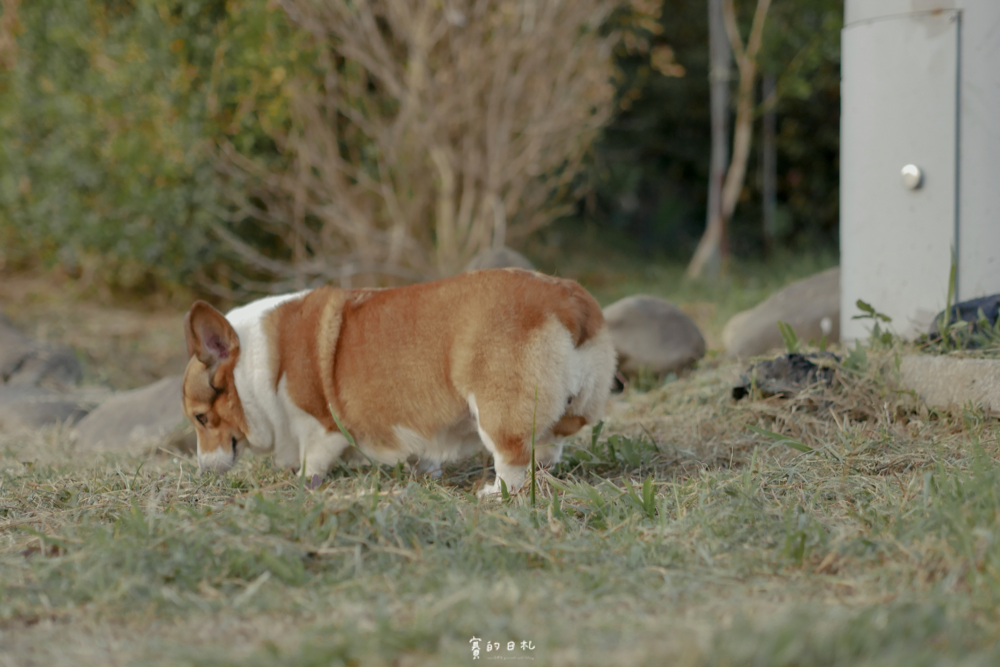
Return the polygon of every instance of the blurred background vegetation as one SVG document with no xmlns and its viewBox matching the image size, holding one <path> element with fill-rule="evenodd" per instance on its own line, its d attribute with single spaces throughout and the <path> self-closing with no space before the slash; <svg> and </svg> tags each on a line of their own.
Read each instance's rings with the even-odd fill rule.
<svg viewBox="0 0 1000 667">
<path fill-rule="evenodd" d="M 591 195 L 579 210 L 596 224 L 615 229 L 636 240 L 638 250 L 687 261 L 704 230 L 710 150 L 708 43 L 708 16 L 705 0 L 664 0 L 662 33 L 655 37 L 655 45 L 670 45 L 684 74 L 658 71 L 648 53 L 620 52 L 618 60 L 627 76 L 621 87 L 620 109 L 596 148 L 590 177 Z M 840 97 L 840 34 L 843 16 L 843 0 L 774 0 L 766 21 L 760 68 L 777 79 L 776 129 L 777 175 L 776 250 L 831 251 L 837 248 Z M 736 258 L 758 258 L 765 250 L 762 222 L 760 123 L 758 118 L 745 186 L 729 230 L 731 248 Z M 735 2 L 743 26 L 749 26 L 756 2 Z M 735 66 L 730 84 L 736 90 Z"/>
<path fill-rule="evenodd" d="M 201 290 L 256 289 L 254 280 L 272 278 L 266 261 L 286 262 L 318 250 L 266 218 L 295 214 L 296 189 L 281 179 L 304 162 L 288 137 L 310 138 L 301 90 L 333 91 L 330 76 L 361 82 L 359 96 L 331 117 L 398 118 L 405 106 L 362 60 L 357 71 L 333 30 L 322 31 L 292 13 L 308 0 L 3 0 L 0 21 L 0 262 L 14 268 L 57 267 L 76 278 L 139 294 L 192 284 Z M 710 146 L 706 0 L 672 0 L 623 3 L 594 0 L 580 25 L 600 19 L 599 30 L 576 32 L 608 62 L 591 56 L 592 70 L 573 75 L 612 83 L 579 92 L 580 118 L 561 110 L 555 120 L 578 123 L 580 142 L 563 154 L 542 151 L 521 170 L 540 179 L 548 173 L 546 201 L 529 198 L 523 186 L 483 185 L 469 223 L 495 225 L 489 204 L 508 215 L 500 239 L 520 248 L 558 247 L 560 237 L 592 238 L 602 248 L 610 237 L 626 253 L 682 262 L 690 256 L 704 227 Z M 766 28 L 760 68 L 777 78 L 777 208 L 775 244 L 764 244 L 758 127 L 745 188 L 729 231 L 735 258 L 760 258 L 766 252 L 835 252 L 837 241 L 841 0 L 774 0 Z M 435 235 L 437 207 L 426 204 L 415 215 L 425 231 L 409 233 L 405 254 L 433 253 L 442 240 Z M 378 15 L 378 3 L 368 3 L 404 72 L 412 71 L 412 38 Z M 344 160 L 378 162 L 379 143 L 368 133 L 338 134 Z M 303 215 L 305 233 L 323 237 L 323 211 L 331 202 L 316 194 Z M 369 199 L 360 208 L 387 222 L 369 234 L 388 234 L 394 228 L 391 207 Z M 481 19 L 499 27 L 523 3 L 495 2 Z M 493 230 L 472 236 L 445 268 L 498 238 Z M 478 17 L 428 2 L 452 26 L 463 27 Z M 445 265 L 420 260 L 405 265 L 425 278 Z M 437 174 L 425 187 L 434 202 L 448 191 Z M 418 169 L 433 167 L 433 146 L 413 159 Z M 753 2 L 736 1 L 741 20 L 749 24 Z M 544 122 L 529 109 L 525 137 Z M 427 60 L 432 76 L 444 58 Z M 389 174 L 389 183 L 403 191 L 399 175 Z M 287 207 L 265 193 L 283 192 Z M 521 34 L 530 15 L 516 15 Z M 462 137 L 446 137 L 450 145 L 463 146 Z M 547 66 L 558 72 L 558 53 Z M 253 165 L 236 174 L 233 164 Z"/>
</svg>

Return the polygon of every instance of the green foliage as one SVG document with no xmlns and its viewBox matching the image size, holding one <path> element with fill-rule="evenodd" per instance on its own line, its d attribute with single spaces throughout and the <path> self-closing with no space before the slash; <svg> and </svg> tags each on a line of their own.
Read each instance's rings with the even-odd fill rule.
<svg viewBox="0 0 1000 667">
<path fill-rule="evenodd" d="M 654 68 L 650 53 L 623 53 L 618 60 L 626 77 L 619 89 L 624 99 L 617 117 L 609 126 L 595 154 L 591 180 L 595 194 L 583 203 L 584 210 L 601 224 L 637 237 L 644 252 L 661 251 L 676 257 L 689 257 L 704 229 L 710 150 L 707 8 L 703 0 L 665 0 L 662 18 L 663 31 L 649 37 L 653 44 L 671 47 L 685 74 L 668 76 Z M 843 14 L 843 0 L 794 0 L 771 3 L 760 57 L 761 71 L 777 77 L 777 244 L 792 248 L 836 246 L 839 204 L 839 136 L 840 32 Z M 736 255 L 757 255 L 762 249 L 759 125 L 756 129 L 744 190 L 730 227 L 730 244 Z M 739 0 L 735 2 L 745 36 L 756 2 Z M 730 100 L 734 103 L 737 78 L 734 64 Z"/>
<path fill-rule="evenodd" d="M 868 366 L 868 357 L 866 348 L 861 340 L 857 340 L 853 349 L 849 350 L 843 361 L 843 367 L 849 370 L 859 373 L 865 372 Z"/>
<path fill-rule="evenodd" d="M 951 325 L 953 301 L 955 297 L 955 286 L 957 278 L 957 254 L 954 247 L 952 247 L 949 274 L 948 287 L 946 295 L 946 309 L 940 314 L 937 322 L 938 326 L 938 331 L 942 334 L 942 338 L 947 338 L 948 329 Z"/>
<path fill-rule="evenodd" d="M 939 337 L 931 341 L 926 335 L 921 337 L 921 343 L 928 351 L 941 353 L 945 353 L 958 350 L 975 350 L 979 354 L 987 356 L 994 356 L 1000 353 L 1000 319 L 992 323 L 988 319 L 982 309 L 978 310 L 978 319 L 974 322 L 962 320 L 953 322 L 947 321 L 943 326 L 939 323 Z"/>
<path fill-rule="evenodd" d="M 889 323 L 892 321 L 890 317 L 882 313 L 875 310 L 871 305 L 860 299 L 856 303 L 857 308 L 862 311 L 862 314 L 853 316 L 852 319 L 871 319 L 877 323 L 879 321 Z"/>
<path fill-rule="evenodd" d="M 791 2 L 773 2 L 769 11 L 760 58 L 761 73 L 775 76 L 778 99 L 775 109 L 777 124 L 777 241 L 790 247 L 813 248 L 823 244 L 836 246 L 839 216 L 840 43 L 844 12 L 842 0 L 795 0 Z M 749 247 L 759 247 L 758 226 L 762 179 L 760 172 L 760 131 L 754 138 L 754 153 L 748 171 L 743 214 L 734 223 L 734 235 Z M 738 2 L 747 25 L 750 21 L 755 2 Z"/>
<path fill-rule="evenodd" d="M 872 342 L 888 346 L 892 344 L 894 337 L 891 331 L 881 329 L 880 322 L 885 323 L 891 323 L 891 318 L 883 313 L 877 311 L 869 304 L 860 299 L 855 303 L 862 314 L 853 316 L 852 319 L 857 320 L 863 320 L 867 319 L 873 321 L 873 327 L 870 336 Z"/>
<path fill-rule="evenodd" d="M 800 342 L 797 335 L 792 327 L 788 324 L 780 320 L 777 324 L 788 353 L 797 353 L 800 347 Z"/>
<path fill-rule="evenodd" d="M 0 121 L 3 179 L 0 189 L 4 225 L 13 225 L 28 241 L 28 229 L 40 238 L 47 261 L 76 262 L 77 240 L 85 240 L 85 246 L 106 254 L 108 261 L 136 259 L 150 265 L 173 263 L 204 245 L 204 237 L 197 232 L 198 212 L 205 203 L 195 182 L 205 177 L 203 162 L 186 150 L 200 135 L 196 120 L 185 114 L 187 101 L 168 76 L 164 81 L 159 73 L 175 69 L 169 47 L 172 35 L 150 2 L 140 7 L 68 1 L 24 4 L 19 12 L 23 28 L 16 67 L 5 75 Z"/>
<path fill-rule="evenodd" d="M 1000 354 L 1000 318 L 992 324 L 980 307 L 977 319 L 971 322 L 961 318 L 954 311 L 955 284 L 957 277 L 957 255 L 952 247 L 951 259 L 945 309 L 940 313 L 936 321 L 937 336 L 920 335 L 920 344 L 929 351 L 937 353 L 946 353 L 958 350 L 976 350 L 978 354 L 985 356 L 995 356 Z"/>
<path fill-rule="evenodd" d="M 769 430 L 752 425 L 748 425 L 747 429 L 767 438 L 775 445 L 783 445 L 800 452 L 805 453 L 811 453 L 815 451 L 814 449 L 797 440 L 782 435 Z"/>
<path fill-rule="evenodd" d="M 634 438 L 618 434 L 613 434 L 601 442 L 600 435 L 603 426 L 603 421 L 592 430 L 591 443 L 588 448 L 569 446 L 564 452 L 562 461 L 555 470 L 568 472 L 579 469 L 595 475 L 606 474 L 612 471 L 637 471 L 649 467 L 659 452 L 654 442 L 645 438 Z"/>
<path fill-rule="evenodd" d="M 220 276 L 236 259 L 210 230 L 224 224 L 266 257 L 286 259 L 292 251 L 257 223 L 226 208 L 216 157 L 218 146 L 231 144 L 237 153 L 279 173 L 289 159 L 275 142 L 292 124 L 291 81 L 307 92 L 317 87 L 332 65 L 318 57 L 310 35 L 289 23 L 283 10 L 265 0 L 38 0 L 17 5 L 16 48 L 0 65 L 0 117 L 0 241 L 6 263 L 61 265 L 76 275 L 95 276 L 122 287 L 143 290 L 161 281 L 189 284 Z M 622 19 L 646 48 L 619 52 L 621 112 L 595 153 L 590 180 L 594 191 L 584 207 L 601 223 L 641 238 L 644 247 L 686 256 L 702 230 L 708 158 L 708 103 L 705 8 L 693 0 L 666 0 L 659 24 L 652 10 Z M 781 238 L 792 245 L 830 238 L 836 222 L 837 107 L 840 3 L 835 0 L 797 0 L 772 7 L 761 66 L 779 75 L 779 170 Z M 757 247 L 756 180 L 752 158 L 747 194 L 731 230 L 737 252 Z M 363 136 L 344 136 L 359 161 L 368 154 Z M 339 77 L 352 77 L 350 63 L 336 64 Z"/>
<path fill-rule="evenodd" d="M 288 123 L 287 102 L 280 85 L 303 61 L 302 38 L 287 25 L 282 12 L 269 9 L 265 0 L 226 3 L 222 0 L 139 0 L 109 3 L 92 0 L 48 0 L 20 4 L 16 65 L 0 74 L 0 232 L 11 260 L 41 259 L 46 264 L 59 262 L 71 270 L 91 269 L 127 288 L 146 287 L 150 280 L 182 281 L 226 254 L 207 232 L 220 219 L 219 188 L 212 150 L 225 137 L 244 149 L 279 159 L 264 131 L 270 124 Z"/>
<path fill-rule="evenodd" d="M 623 482 L 626 488 L 626 493 L 623 499 L 635 509 L 641 512 L 648 519 L 653 521 L 656 517 L 657 508 L 656 501 L 656 494 L 652 476 L 650 475 L 645 479 L 639 492 L 633 487 L 631 482 L 627 478 L 623 478 Z"/>
<path fill-rule="evenodd" d="M 656 372 L 645 366 L 641 366 L 629 379 L 628 386 L 630 390 L 636 391 L 642 393 L 648 392 L 677 379 L 677 374 L 672 371 L 665 374 Z"/>
<path fill-rule="evenodd" d="M 636 516 L 653 522 L 658 515 L 655 488 L 651 477 L 647 477 L 639 494 L 628 480 L 624 480 L 625 490 L 607 481 L 592 484 L 582 481 L 561 481 L 550 479 L 550 484 L 565 495 L 565 501 L 572 504 L 576 511 L 578 518 L 588 527 L 599 530 L 608 530 L 626 523 Z"/>
<path fill-rule="evenodd" d="M 782 548 L 782 555 L 789 559 L 795 566 L 801 566 L 810 553 L 821 552 L 829 543 L 829 534 L 827 530 L 813 515 L 810 509 L 797 504 L 786 510 L 784 519 L 785 531 Z"/>
<path fill-rule="evenodd" d="M 535 439 L 535 435 L 537 411 L 538 389 L 536 385 L 535 392 L 532 421 L 532 426 L 530 448 L 530 467 L 529 469 L 530 483 L 529 491 L 530 495 L 530 503 L 531 507 L 535 507 L 536 503 L 537 488 L 536 471 L 537 473 Z"/>
</svg>

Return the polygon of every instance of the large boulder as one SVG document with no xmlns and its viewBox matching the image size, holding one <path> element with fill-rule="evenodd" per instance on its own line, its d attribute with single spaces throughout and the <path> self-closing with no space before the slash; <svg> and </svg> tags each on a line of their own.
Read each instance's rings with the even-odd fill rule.
<svg viewBox="0 0 1000 667">
<path fill-rule="evenodd" d="M 145 387 L 118 393 L 105 402 L 79 422 L 76 429 L 76 447 L 78 451 L 98 451 L 139 452 L 159 446 L 173 446 L 185 451 L 194 451 L 196 444 L 193 429 L 182 410 L 182 376 L 170 376 Z"/>
<path fill-rule="evenodd" d="M 23 385 L 0 385 L 0 430 L 12 431 L 37 428 L 57 424 L 72 424 L 78 421 L 97 405 L 105 394 L 102 390 L 58 392 L 48 388 L 21 384 Z"/>
<path fill-rule="evenodd" d="M 903 386 L 913 391 L 930 407 L 944 408 L 962 406 L 968 402 L 979 405 L 995 413 L 1000 413 L 1000 359 L 962 359 L 950 357 L 923 355 L 905 355 L 900 362 L 900 379 Z"/>
<path fill-rule="evenodd" d="M 779 321 L 790 325 L 800 340 L 821 340 L 824 335 L 829 343 L 839 342 L 840 306 L 840 268 L 836 267 L 796 282 L 773 294 L 766 300 L 752 309 L 738 313 L 727 322 L 722 334 L 722 341 L 728 355 L 743 358 L 765 353 L 785 346 L 778 326 Z"/>
<path fill-rule="evenodd" d="M 535 268 L 529 260 L 519 253 L 507 247 L 492 248 L 482 251 L 473 258 L 463 270 L 463 272 L 486 269 L 507 268 L 518 268 L 531 270 Z"/>
<path fill-rule="evenodd" d="M 642 369 L 658 374 L 681 370 L 693 364 L 703 356 L 706 348 L 703 336 L 691 318 L 677 307 L 666 300 L 646 295 L 636 295 L 625 298 L 606 307 L 603 312 L 618 355 L 618 367 L 621 372 L 628 374 L 636 373 Z"/>
<path fill-rule="evenodd" d="M 106 393 L 101 390 L 70 390 L 82 378 L 82 368 L 72 350 L 47 344 L 30 338 L 21 332 L 4 316 L 0 314 L 0 429 L 9 431 L 13 430 L 32 429 L 55 424 L 73 424 L 95 407 Z"/>
<path fill-rule="evenodd" d="M 66 387 L 77 384 L 82 377 L 82 367 L 72 351 L 67 348 L 52 346 L 30 339 L 19 331 L 4 316 L 0 315 L 0 384 L 17 385 L 36 385 L 43 383 L 55 384 Z"/>
</svg>

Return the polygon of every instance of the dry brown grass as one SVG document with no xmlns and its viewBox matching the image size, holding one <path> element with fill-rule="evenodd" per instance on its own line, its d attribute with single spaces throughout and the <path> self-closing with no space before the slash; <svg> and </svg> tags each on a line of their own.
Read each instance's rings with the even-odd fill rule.
<svg viewBox="0 0 1000 667">
<path fill-rule="evenodd" d="M 870 346 L 863 364 L 847 363 L 830 388 L 816 387 L 790 399 L 751 397 L 735 403 L 729 393 L 744 365 L 710 359 L 694 372 L 643 393 L 631 391 L 618 400 L 599 439 L 577 438 L 560 467 L 539 475 L 538 507 L 520 493 L 508 503 L 477 503 L 471 494 L 484 471 L 474 462 L 447 468 L 443 480 L 411 479 L 402 469 L 341 470 L 314 492 L 260 458 L 247 458 L 227 478 L 199 477 L 191 460 L 168 453 L 95 458 L 78 454 L 60 429 L 0 438 L 0 664 L 460 665 L 471 660 L 468 638 L 534 641 L 537 665 L 990 665 L 1000 658 L 1000 428 L 995 417 L 973 406 L 931 410 L 897 385 L 897 344 Z M 44 313 L 44 307 L 28 303 L 22 313 Z"/>
<path fill-rule="evenodd" d="M 820 449 L 848 433 L 855 438 L 897 437 L 909 440 L 940 439 L 954 430 L 946 417 L 951 413 L 930 410 L 900 386 L 895 362 L 904 349 L 895 345 L 870 351 L 865 369 L 853 370 L 834 364 L 839 369 L 832 388 L 814 387 L 790 398 L 764 397 L 758 392 L 740 401 L 733 401 L 730 391 L 751 363 L 728 360 L 705 361 L 699 370 L 648 392 L 630 392 L 615 406 L 609 432 L 621 432 L 637 438 L 647 433 L 666 446 L 684 452 L 712 454 L 712 464 L 745 463 L 749 450 L 759 445 L 761 434 L 746 429 L 751 426 L 780 433 L 813 449 Z"/>
</svg>

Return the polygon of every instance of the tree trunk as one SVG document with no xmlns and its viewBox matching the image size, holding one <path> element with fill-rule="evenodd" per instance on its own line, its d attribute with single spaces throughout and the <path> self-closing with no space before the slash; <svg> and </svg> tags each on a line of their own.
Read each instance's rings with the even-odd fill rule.
<svg viewBox="0 0 1000 667">
<path fill-rule="evenodd" d="M 721 230 L 717 228 L 721 220 L 722 194 L 728 162 L 728 112 L 732 54 L 730 42 L 726 35 L 723 14 L 723 0 L 708 0 L 710 61 L 709 66 L 711 121 L 711 155 L 706 222 L 706 230 L 692 264 L 696 261 L 700 253 L 706 256 L 700 262 L 708 265 L 711 273 L 717 275 L 721 267 Z"/>
<path fill-rule="evenodd" d="M 766 105 L 763 117 L 761 144 L 761 169 L 762 177 L 761 184 L 763 204 L 762 211 L 764 244 L 766 253 L 770 254 L 773 250 L 776 233 L 776 221 L 775 217 L 776 203 L 776 116 L 774 110 L 774 105 Z M 773 74 L 764 74 L 762 84 L 762 100 L 769 100 L 774 94 L 777 80 Z"/>
<path fill-rule="evenodd" d="M 719 267 L 725 255 L 726 226 L 734 211 L 743 186 L 752 138 L 754 92 L 757 69 L 756 58 L 760 48 L 764 22 L 771 0 L 758 0 L 749 37 L 745 49 L 740 38 L 733 0 L 721 0 L 723 17 L 726 31 L 735 54 L 740 76 L 734 132 L 732 157 L 722 188 L 720 205 L 715 213 L 711 215 L 702 238 L 687 270 L 687 275 L 694 278 L 701 277 L 713 263 L 713 258 L 717 258 Z M 718 275 L 718 268 L 714 268 L 711 275 Z"/>
</svg>

